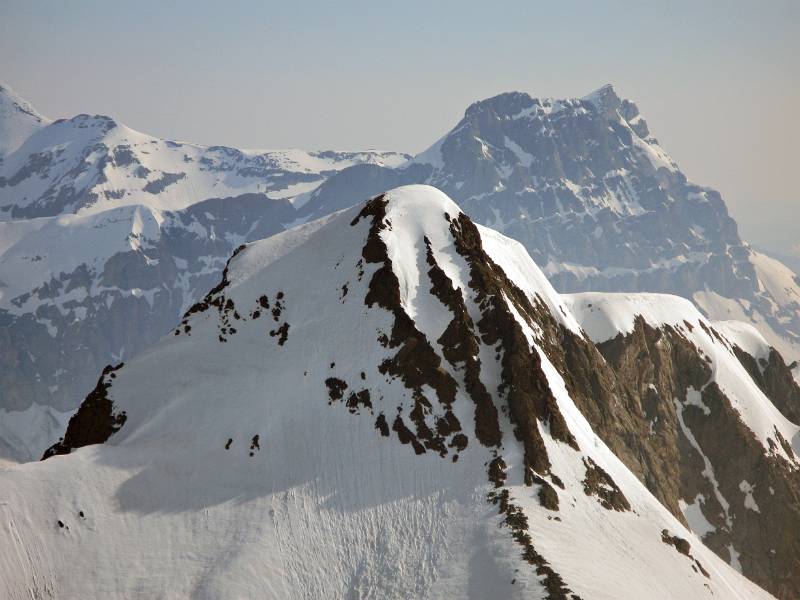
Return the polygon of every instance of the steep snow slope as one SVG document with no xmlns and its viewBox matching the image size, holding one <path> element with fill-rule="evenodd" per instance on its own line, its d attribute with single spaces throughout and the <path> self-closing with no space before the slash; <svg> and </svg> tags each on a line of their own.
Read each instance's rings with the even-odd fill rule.
<svg viewBox="0 0 800 600">
<path fill-rule="evenodd" d="M 130 357 L 163 336 L 186 309 L 217 281 L 227 258 L 238 244 L 274 234 L 298 219 L 292 202 L 336 171 L 356 164 L 397 165 L 408 157 L 395 152 L 307 152 L 299 150 L 247 150 L 173 142 L 136 132 L 108 117 L 83 115 L 51 123 L 6 88 L 0 88 L 0 159 L 0 229 L 0 455 L 24 461 L 37 456 L 54 441 L 50 415 L 73 410 L 93 384 L 97 371 L 106 363 Z M 31 426 L 19 428 L 12 424 L 25 422 Z"/>
<path fill-rule="evenodd" d="M 107 369 L 47 461 L 0 471 L 2 526 L 9 543 L 0 545 L 0 582 L 10 598 L 52 597 L 487 598 L 767 598 L 771 597 L 721 561 L 664 508 L 597 437 L 568 392 L 564 374 L 548 357 L 552 326 L 576 337 L 577 323 L 519 244 L 473 225 L 447 196 L 425 185 L 396 189 L 370 202 L 242 248 L 230 261 L 221 283 L 188 313 L 175 332 L 125 365 Z"/>
<path fill-rule="evenodd" d="M 652 294 L 615 294 L 587 293 L 562 296 L 615 374 L 612 386 L 624 409 L 612 402 L 600 406 L 609 416 L 594 417 L 602 435 L 671 511 L 683 517 L 692 530 L 724 559 L 781 598 L 796 598 L 800 592 L 800 545 L 794 532 L 800 528 L 800 463 L 797 458 L 800 447 L 800 389 L 780 354 L 749 324 L 731 321 L 715 322 L 707 320 L 689 301 L 675 296 Z"/>
<path fill-rule="evenodd" d="M 720 336 L 716 329 L 733 334 L 734 343 L 746 343 L 745 349 L 755 352 L 754 357 L 763 358 L 766 353 L 757 332 L 746 330 L 747 324 L 714 323 L 705 319 L 691 302 L 683 298 L 661 294 L 618 294 L 592 292 L 562 296 L 590 338 L 598 344 L 620 335 L 627 335 L 634 331 L 636 318 L 641 317 L 651 326 L 658 328 L 667 325 L 678 329 L 712 363 L 713 377 L 708 383 L 715 382 L 729 399 L 745 424 L 758 438 L 766 450 L 773 448 L 789 461 L 794 460 L 781 443 L 780 438 L 791 442 L 794 452 L 800 454 L 800 427 L 788 421 L 762 392 L 733 352 L 731 342 Z"/>
<path fill-rule="evenodd" d="M 581 98 L 564 99 L 536 98 L 515 91 L 471 104 L 456 126 L 427 150 L 396 170 L 365 165 L 344 170 L 311 193 L 304 210 L 316 216 L 341 207 L 352 198 L 365 198 L 387 188 L 410 183 L 429 183 L 445 191 L 475 220 L 522 242 L 560 292 L 602 291 L 674 293 L 695 300 L 711 319 L 744 319 L 755 324 L 789 361 L 800 358 L 800 305 L 794 293 L 785 293 L 786 268 L 763 258 L 740 239 L 735 221 L 730 217 L 718 191 L 689 182 L 651 133 L 636 104 L 619 96 L 610 85 Z"/>
<path fill-rule="evenodd" d="M 800 287 L 798 275 L 781 262 L 758 252 L 750 251 L 750 260 L 755 270 L 758 294 L 768 302 L 752 302 L 745 298 L 729 298 L 710 290 L 697 291 L 693 296 L 696 303 L 707 313 L 719 319 L 727 319 L 743 321 L 754 324 L 770 344 L 789 360 L 800 360 L 800 336 L 795 330 L 795 324 L 800 322 Z"/>
</svg>

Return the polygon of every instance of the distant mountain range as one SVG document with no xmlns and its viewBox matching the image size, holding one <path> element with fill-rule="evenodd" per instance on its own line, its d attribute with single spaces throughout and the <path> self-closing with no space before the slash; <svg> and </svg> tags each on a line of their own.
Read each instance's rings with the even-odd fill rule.
<svg viewBox="0 0 800 600">
<path fill-rule="evenodd" d="M 108 117 L 83 115 L 54 122 L 42 116 L 6 86 L 0 90 L 0 276 L 0 456 L 30 461 L 52 442 L 105 363 L 126 359 L 148 347 L 172 327 L 181 314 L 216 282 L 230 253 L 241 243 L 277 233 L 298 220 L 290 199 L 299 193 L 312 190 L 333 173 L 354 164 L 398 165 L 410 157 L 394 152 L 307 152 L 298 150 L 250 151 L 166 141 L 134 131 Z"/>
<path fill-rule="evenodd" d="M 133 357 L 157 341 L 218 279 L 227 258 L 236 247 L 343 208 L 401 184 L 429 183 L 445 191 L 474 219 L 522 242 L 559 291 L 642 291 L 674 293 L 693 299 L 709 318 L 749 320 L 789 362 L 800 357 L 800 287 L 792 270 L 744 244 L 718 193 L 688 182 L 654 138 L 635 105 L 607 86 L 586 97 L 568 100 L 535 99 L 520 93 L 505 94 L 471 105 L 454 129 L 416 158 L 392 152 L 249 151 L 166 141 L 136 132 L 107 117 L 82 115 L 52 123 L 5 87 L 0 94 L 0 132 L 4 132 L 0 167 L 0 289 L 0 454 L 17 460 L 34 458 L 52 441 L 104 365 Z"/>
</svg>

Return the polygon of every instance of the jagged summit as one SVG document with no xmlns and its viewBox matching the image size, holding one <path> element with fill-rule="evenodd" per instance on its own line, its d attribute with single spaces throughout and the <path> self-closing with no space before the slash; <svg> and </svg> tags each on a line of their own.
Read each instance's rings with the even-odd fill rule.
<svg viewBox="0 0 800 600">
<path fill-rule="evenodd" d="M 637 134 L 644 139 L 648 134 L 644 121 L 639 115 L 638 109 L 632 101 L 619 97 L 612 84 L 607 84 L 582 97 L 557 99 L 559 98 L 533 96 L 524 92 L 506 92 L 474 103 L 465 110 L 465 120 L 488 111 L 495 117 L 504 120 L 529 119 L 557 113 L 563 110 L 589 110 L 600 113 L 612 118 L 617 111 L 630 124 L 636 127 Z"/>
<path fill-rule="evenodd" d="M 0 80 L 0 105 L 7 107 L 13 107 L 17 112 L 28 115 L 34 120 L 43 124 L 50 122 L 50 120 L 39 113 L 32 105 L 17 94 L 9 85 Z M 9 117 L 8 112 L 2 117 Z"/>
<path fill-rule="evenodd" d="M 582 99 L 604 110 L 614 110 L 622 104 L 623 99 L 619 97 L 612 84 L 606 84 L 584 96 Z"/>
</svg>

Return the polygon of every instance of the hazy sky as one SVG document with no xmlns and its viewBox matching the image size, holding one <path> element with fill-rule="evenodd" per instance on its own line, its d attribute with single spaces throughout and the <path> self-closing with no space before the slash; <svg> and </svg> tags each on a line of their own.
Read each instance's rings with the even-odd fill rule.
<svg viewBox="0 0 800 600">
<path fill-rule="evenodd" d="M 162 137 L 243 147 L 378 148 L 420 152 L 458 121 L 469 103 L 504 91 L 521 90 L 536 96 L 580 96 L 610 81 L 621 95 L 637 102 L 652 131 L 690 179 L 721 190 L 746 239 L 782 252 L 800 243 L 800 189 L 796 164 L 800 135 L 800 1 L 549 1 L 307 2 L 224 2 L 188 1 L 84 2 L 0 0 L 0 77 L 48 117 L 67 117 L 82 112 L 109 114 L 136 129 Z"/>
</svg>

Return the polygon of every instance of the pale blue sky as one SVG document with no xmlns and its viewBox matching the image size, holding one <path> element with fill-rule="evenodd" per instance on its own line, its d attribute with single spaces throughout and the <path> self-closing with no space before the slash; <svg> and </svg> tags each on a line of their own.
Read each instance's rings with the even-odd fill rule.
<svg viewBox="0 0 800 600">
<path fill-rule="evenodd" d="M 380 148 L 419 152 L 457 122 L 470 102 L 505 91 L 522 90 L 537 96 L 580 96 L 610 81 L 619 93 L 637 102 L 655 134 L 692 180 L 720 189 L 747 238 L 783 251 L 800 242 L 800 196 L 795 167 L 800 134 L 800 1 L 636 2 L 632 1 L 396 2 L 219 2 L 191 1 L 81 2 L 0 0 L 0 77 L 49 117 L 66 117 L 81 112 L 110 114 L 132 127 L 161 137 L 244 147 Z"/>
</svg>

